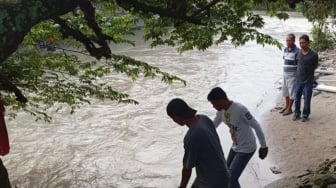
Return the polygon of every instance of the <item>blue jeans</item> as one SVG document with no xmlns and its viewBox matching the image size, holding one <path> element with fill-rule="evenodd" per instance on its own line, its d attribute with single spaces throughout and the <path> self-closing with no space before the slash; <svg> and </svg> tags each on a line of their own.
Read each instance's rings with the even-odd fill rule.
<svg viewBox="0 0 336 188">
<path fill-rule="evenodd" d="M 254 152 L 250 153 L 246 153 L 236 152 L 231 149 L 229 153 L 227 161 L 227 165 L 229 169 L 230 175 L 229 188 L 240 188 L 240 185 L 238 180 L 241 174 L 247 165 L 247 164 L 251 158 L 253 156 Z"/>
<path fill-rule="evenodd" d="M 313 87 L 313 83 L 296 83 L 295 88 L 295 103 L 294 101 L 295 107 L 295 115 L 296 117 L 300 117 L 301 113 L 300 109 L 301 103 L 302 93 L 304 96 L 304 104 L 302 113 L 302 117 L 307 119 L 310 114 L 311 99 L 312 95 Z"/>
</svg>

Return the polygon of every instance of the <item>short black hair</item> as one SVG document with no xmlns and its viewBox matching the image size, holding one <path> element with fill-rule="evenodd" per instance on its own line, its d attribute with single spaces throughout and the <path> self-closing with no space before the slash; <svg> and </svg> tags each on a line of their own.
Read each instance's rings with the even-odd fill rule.
<svg viewBox="0 0 336 188">
<path fill-rule="evenodd" d="M 209 93 L 207 97 L 208 101 L 212 101 L 222 99 L 228 99 L 226 94 L 224 90 L 219 87 L 216 87 L 212 89 Z"/>
<path fill-rule="evenodd" d="M 295 41 L 295 35 L 296 34 L 290 33 L 286 35 L 290 37 L 294 40 L 292 41 Z"/>
<path fill-rule="evenodd" d="M 303 39 L 304 40 L 307 42 L 310 42 L 309 37 L 308 35 L 304 34 L 301 36 L 300 36 L 299 40 Z"/>
<path fill-rule="evenodd" d="M 166 109 L 168 116 L 172 117 L 173 116 L 178 116 L 187 119 L 195 117 L 195 115 L 197 111 L 188 106 L 188 104 L 183 100 L 179 98 L 174 98 L 176 99 L 172 99 L 168 104 Z"/>
</svg>

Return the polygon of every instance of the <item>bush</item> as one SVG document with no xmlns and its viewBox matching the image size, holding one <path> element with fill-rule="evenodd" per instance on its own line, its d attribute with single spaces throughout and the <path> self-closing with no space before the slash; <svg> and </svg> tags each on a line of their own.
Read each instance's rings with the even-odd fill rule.
<svg viewBox="0 0 336 188">
<path fill-rule="evenodd" d="M 312 30 L 311 34 L 313 39 L 310 46 L 313 50 L 318 51 L 322 51 L 330 49 L 333 49 L 334 45 L 336 41 L 335 32 L 332 32 L 329 28 L 328 26 L 324 26 L 324 28 L 320 29 L 320 27 L 316 24 L 314 24 Z"/>
</svg>

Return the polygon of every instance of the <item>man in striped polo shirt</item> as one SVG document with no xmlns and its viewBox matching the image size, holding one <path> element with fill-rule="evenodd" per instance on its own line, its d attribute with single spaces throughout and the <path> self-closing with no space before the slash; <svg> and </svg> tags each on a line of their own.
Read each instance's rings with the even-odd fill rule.
<svg viewBox="0 0 336 188">
<path fill-rule="evenodd" d="M 300 51 L 300 50 L 295 44 L 295 35 L 293 34 L 288 34 L 286 38 L 286 46 L 284 50 L 284 56 L 283 54 L 284 64 L 283 80 L 282 93 L 283 97 L 285 97 L 285 107 L 279 112 L 281 113 L 285 116 L 293 113 L 292 108 L 295 96 L 295 85 L 296 81 L 297 63 L 297 56 Z"/>
</svg>

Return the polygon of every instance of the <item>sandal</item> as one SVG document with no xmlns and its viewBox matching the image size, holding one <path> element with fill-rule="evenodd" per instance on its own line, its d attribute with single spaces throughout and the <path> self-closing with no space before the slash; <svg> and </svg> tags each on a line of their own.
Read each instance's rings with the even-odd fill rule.
<svg viewBox="0 0 336 188">
<path fill-rule="evenodd" d="M 286 108 L 284 108 L 278 113 L 284 113 L 286 110 Z"/>
<path fill-rule="evenodd" d="M 286 116 L 292 114 L 294 112 L 289 111 L 285 111 L 287 112 L 283 113 L 283 116 Z"/>
</svg>

